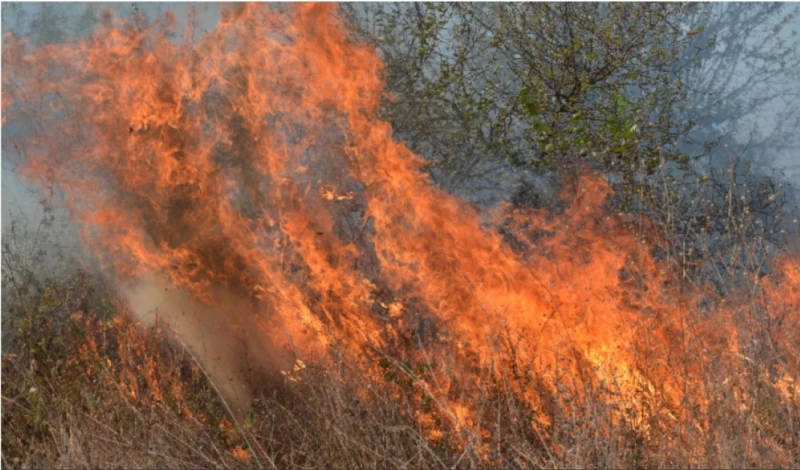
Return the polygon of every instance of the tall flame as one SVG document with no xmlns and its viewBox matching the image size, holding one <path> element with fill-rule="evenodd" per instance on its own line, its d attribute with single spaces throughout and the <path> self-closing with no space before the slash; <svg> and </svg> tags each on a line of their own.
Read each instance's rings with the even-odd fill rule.
<svg viewBox="0 0 800 470">
<path fill-rule="evenodd" d="M 283 6 L 241 5 L 227 9 L 216 29 L 197 43 L 169 39 L 175 22 L 169 15 L 144 28 L 108 16 L 92 36 L 69 44 L 34 47 L 7 35 L 3 52 L 3 110 L 10 120 L 31 126 L 19 146 L 24 153 L 20 173 L 53 194 L 63 194 L 72 216 L 83 228 L 83 242 L 97 253 L 107 274 L 128 287 L 158 279 L 179 288 L 225 322 L 239 317 L 255 341 L 273 346 L 264 361 L 284 361 L 279 351 L 290 347 L 302 356 L 338 345 L 354 358 L 369 358 L 401 346 L 408 357 L 437 357 L 438 391 L 454 400 L 453 420 L 470 424 L 470 391 L 481 384 L 476 367 L 488 367 L 498 376 L 518 375 L 520 366 L 552 390 L 563 387 L 580 400 L 583 382 L 616 384 L 620 401 L 645 408 L 643 397 L 661 394 L 665 408 L 676 414 L 687 400 L 703 409 L 709 400 L 700 377 L 723 365 L 733 376 L 741 365 L 739 310 L 704 291 L 677 284 L 671 268 L 650 256 L 650 246 L 602 207 L 610 189 L 600 176 L 586 175 L 575 185 L 568 211 L 558 215 L 503 207 L 498 218 L 525 247 L 525 253 L 516 253 L 474 208 L 432 185 L 422 169 L 422 160 L 393 138 L 391 126 L 377 117 L 383 89 L 382 64 L 375 51 L 353 39 L 331 4 Z M 796 381 L 798 369 L 796 350 L 800 280 L 796 261 L 788 258 L 782 262 L 783 284 L 770 280 L 764 285 L 763 301 L 782 306 L 769 310 L 785 324 L 776 340 L 787 358 L 779 375 Z M 541 406 L 541 389 L 518 388 L 534 408 Z M 536 426 L 548 425 L 544 415 Z"/>
</svg>

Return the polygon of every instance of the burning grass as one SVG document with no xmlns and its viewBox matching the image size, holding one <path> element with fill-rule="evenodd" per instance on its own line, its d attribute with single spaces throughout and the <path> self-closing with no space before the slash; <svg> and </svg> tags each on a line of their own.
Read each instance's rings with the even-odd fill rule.
<svg viewBox="0 0 800 470">
<path fill-rule="evenodd" d="M 12 340 L 3 357 L 3 465 L 15 467 L 318 467 L 685 467 L 790 467 L 798 465 L 798 393 L 792 378 L 773 373 L 786 359 L 776 356 L 763 341 L 750 357 L 740 356 L 744 367 L 734 376 L 725 367 L 710 368 L 700 380 L 709 400 L 704 408 L 688 399 L 675 411 L 667 411 L 657 390 L 638 390 L 636 403 L 613 399 L 624 392 L 619 382 L 595 382 L 593 373 L 570 374 L 569 380 L 580 383 L 580 397 L 567 387 L 552 389 L 515 358 L 513 334 L 498 335 L 504 345 L 497 359 L 510 362 L 513 373 L 502 377 L 486 366 L 472 371 L 480 385 L 469 399 L 470 410 L 437 390 L 440 380 L 458 380 L 433 374 L 438 358 L 428 356 L 428 362 L 413 363 L 396 356 L 374 356 L 373 375 L 365 377 L 363 365 L 355 366 L 341 356 L 323 363 L 298 362 L 284 373 L 285 381 L 262 386 L 246 413 L 233 413 L 195 357 L 175 338 L 168 324 L 136 325 L 117 299 L 87 277 L 76 276 L 73 280 L 44 285 L 28 294 L 3 330 Z M 753 332 L 753 340 L 783 334 L 764 325 Z M 537 408 L 532 408 L 526 396 L 530 389 L 541 394 Z M 693 359 L 686 357 L 688 371 Z"/>
<path fill-rule="evenodd" d="M 689 284 L 676 263 L 653 256 L 660 232 L 640 217 L 635 223 L 607 211 L 608 183 L 593 172 L 564 185 L 563 212 L 504 206 L 487 215 L 432 185 L 422 171 L 422 160 L 392 138 L 390 125 L 376 118 L 383 86 L 377 54 L 351 37 L 333 7 L 322 5 L 275 7 L 248 5 L 230 9 L 214 32 L 198 43 L 174 44 L 169 16 L 145 28 L 108 18 L 94 35 L 77 43 L 33 49 L 12 37 L 3 51 L 4 117 L 33 125 L 21 145 L 20 175 L 63 200 L 98 260 L 104 285 L 83 276 L 34 288 L 17 275 L 3 300 L 15 333 L 4 366 L 3 458 L 12 465 L 105 466 L 562 467 L 796 465 L 800 283 L 796 258 L 776 258 L 771 276 L 747 278 L 747 288 L 720 295 L 708 286 Z"/>
</svg>

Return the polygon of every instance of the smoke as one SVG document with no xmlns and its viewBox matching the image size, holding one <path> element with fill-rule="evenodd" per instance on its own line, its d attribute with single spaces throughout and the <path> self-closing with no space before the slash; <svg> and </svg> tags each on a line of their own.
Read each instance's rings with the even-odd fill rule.
<svg viewBox="0 0 800 470">
<path fill-rule="evenodd" d="M 278 371 L 290 369 L 293 364 L 295 351 L 280 348 L 259 333 L 259 328 L 255 321 L 259 317 L 253 304 L 232 293 L 223 291 L 215 292 L 211 303 L 200 302 L 189 293 L 173 285 L 165 277 L 153 277 L 139 280 L 136 285 L 122 288 L 123 295 L 131 303 L 131 313 L 145 325 L 167 327 L 174 332 L 177 339 L 203 367 L 205 372 L 235 414 L 242 416 L 252 399 L 252 391 L 263 389 L 265 385 L 277 385 L 280 381 Z"/>
</svg>

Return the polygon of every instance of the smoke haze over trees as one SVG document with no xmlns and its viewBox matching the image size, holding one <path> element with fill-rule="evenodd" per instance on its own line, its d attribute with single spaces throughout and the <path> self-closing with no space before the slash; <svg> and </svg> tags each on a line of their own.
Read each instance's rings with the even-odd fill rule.
<svg viewBox="0 0 800 470">
<path fill-rule="evenodd" d="M 387 65 L 388 90 L 395 95 L 386 109 L 397 135 L 430 161 L 434 181 L 472 199 L 492 201 L 513 191 L 499 182 L 515 183 L 521 173 L 567 167 L 580 160 L 590 160 L 620 175 L 651 171 L 659 163 L 699 159 L 698 167 L 729 164 L 725 146 L 763 170 L 784 171 L 789 182 L 800 177 L 797 159 L 800 91 L 796 78 L 800 70 L 798 6 L 790 4 L 674 4 L 666 5 L 542 4 L 429 4 L 347 5 L 363 36 L 376 44 Z M 183 12 L 192 4 L 133 3 L 41 4 L 6 3 L 3 7 L 3 32 L 32 37 L 37 45 L 63 42 L 67 37 L 87 35 L 109 7 L 123 16 L 153 18 L 168 10 Z M 215 4 L 195 5 L 196 38 L 213 27 L 220 13 Z M 178 14 L 179 27 L 188 15 Z M 508 176 L 512 167 L 518 176 Z"/>
<path fill-rule="evenodd" d="M 375 45 L 386 63 L 387 96 L 385 114 L 397 136 L 427 160 L 433 180 L 454 194 L 488 206 L 502 200 L 538 205 L 553 201 L 560 177 L 587 165 L 605 170 L 615 183 L 621 208 L 663 218 L 667 206 L 688 216 L 679 225 L 668 228 L 697 254 L 731 236 L 727 198 L 741 202 L 732 211 L 754 213 L 763 220 L 736 237 L 761 237 L 773 245 L 794 231 L 796 196 L 783 184 L 800 182 L 800 83 L 800 48 L 798 7 L 791 4 L 458 4 L 366 4 L 345 6 L 363 37 Z M 197 38 L 214 27 L 220 13 L 217 5 L 134 3 L 122 4 L 3 4 L 3 32 L 32 37 L 35 45 L 64 42 L 68 37 L 87 35 L 110 7 L 121 15 L 146 21 L 172 9 L 180 22 L 191 21 Z M 34 216 L 28 225 L 35 225 L 42 215 L 37 199 L 14 175 L 11 161 L 18 150 L 3 146 L 3 231 L 9 228 L 9 210 Z M 679 184 L 685 196 L 676 199 L 666 187 Z M 16 133 L 14 123 L 3 128 L 6 136 Z"/>
</svg>

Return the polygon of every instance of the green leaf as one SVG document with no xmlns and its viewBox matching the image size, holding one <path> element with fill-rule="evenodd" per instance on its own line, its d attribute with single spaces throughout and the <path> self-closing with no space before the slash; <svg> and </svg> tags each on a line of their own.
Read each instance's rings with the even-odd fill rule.
<svg viewBox="0 0 800 470">
<path fill-rule="evenodd" d="M 537 105 L 531 96 L 530 91 L 528 87 L 523 87 L 520 93 L 520 101 L 527 113 L 532 117 L 536 117 L 540 115 L 540 111 Z"/>
</svg>

